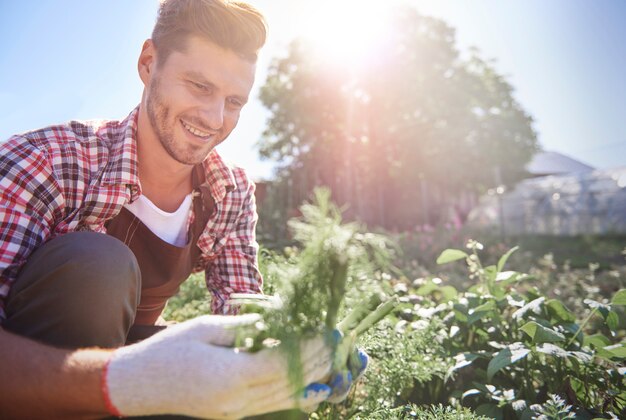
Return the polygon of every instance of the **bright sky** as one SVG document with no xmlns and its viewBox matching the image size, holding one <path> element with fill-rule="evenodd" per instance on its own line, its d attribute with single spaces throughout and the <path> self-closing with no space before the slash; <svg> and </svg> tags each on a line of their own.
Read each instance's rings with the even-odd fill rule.
<svg viewBox="0 0 626 420">
<path fill-rule="evenodd" d="M 626 9 L 626 2 L 615 0 L 588 1 L 584 0 L 406 0 L 425 14 L 442 18 L 457 29 L 457 42 L 463 52 L 470 46 L 479 47 L 483 58 L 496 59 L 495 67 L 516 88 L 515 97 L 535 119 L 540 142 L 545 149 L 561 152 L 598 168 L 626 166 Z M 157 0 L 36 0 L 22 1 L 0 0 L 0 142 L 16 133 L 72 119 L 123 118 L 139 103 L 142 87 L 136 71 L 136 62 L 143 40 L 149 36 L 156 16 Z M 249 0 L 267 15 L 271 30 L 268 44 L 260 59 L 254 97 L 264 81 L 269 60 L 283 53 L 288 42 L 303 31 L 332 31 L 332 19 L 320 12 L 325 7 L 352 0 Z M 252 177 L 269 177 L 272 163 L 260 162 L 254 145 L 260 137 L 268 112 L 254 99 L 244 111 L 238 128 L 219 149 L 225 157 L 247 168 Z M 366 16 L 370 6 L 394 2 L 360 0 L 351 3 L 360 5 L 358 16 Z M 344 33 L 359 29 L 356 19 L 342 23 Z"/>
</svg>

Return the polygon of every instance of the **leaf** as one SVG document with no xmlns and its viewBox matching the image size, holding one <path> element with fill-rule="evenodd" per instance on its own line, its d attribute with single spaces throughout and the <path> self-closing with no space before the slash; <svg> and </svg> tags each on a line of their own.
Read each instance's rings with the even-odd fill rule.
<svg viewBox="0 0 626 420">
<path fill-rule="evenodd" d="M 503 410 L 495 404 L 491 403 L 482 404 L 476 408 L 476 414 L 488 417 L 494 419 L 498 420 L 503 419 Z"/>
<path fill-rule="evenodd" d="M 519 418 L 519 420 L 532 420 L 534 416 L 534 412 L 531 409 L 527 407 L 522 412 Z"/>
<path fill-rule="evenodd" d="M 626 345 L 623 343 L 619 343 L 614 345 L 606 346 L 598 351 L 599 355 L 608 356 L 611 358 L 626 358 Z"/>
<path fill-rule="evenodd" d="M 480 354 L 472 353 L 462 353 L 455 356 L 456 363 L 454 367 L 453 367 L 455 370 L 468 365 L 472 363 L 472 362 L 482 356 L 478 355 Z"/>
<path fill-rule="evenodd" d="M 511 405 L 514 411 L 519 412 L 521 411 L 522 412 L 527 409 L 527 404 L 526 400 L 522 399 L 518 399 L 518 400 L 512 402 Z"/>
<path fill-rule="evenodd" d="M 487 340 L 490 338 L 490 334 L 482 328 L 476 328 L 474 331 L 477 336 L 483 338 L 481 339 Z"/>
<path fill-rule="evenodd" d="M 497 270 L 499 274 L 502 270 L 508 259 L 515 251 L 519 249 L 519 246 L 515 246 L 503 255 L 501 256 L 497 264 Z"/>
<path fill-rule="evenodd" d="M 533 300 L 525 305 L 521 308 L 516 311 L 512 314 L 513 319 L 519 320 L 529 311 L 530 311 L 536 314 L 539 314 L 541 310 L 541 304 L 545 301 L 545 297 L 541 296 Z"/>
<path fill-rule="evenodd" d="M 468 319 L 467 321 L 468 325 L 472 325 L 472 324 L 488 315 L 496 309 L 496 305 L 493 301 L 489 301 L 475 308 L 471 309 L 468 314 Z"/>
<path fill-rule="evenodd" d="M 576 335 L 576 342 L 577 342 L 581 345 L 583 345 L 585 334 L 579 331 L 580 327 L 580 325 L 576 323 L 563 323 L 559 326 L 565 330 L 565 332 L 571 334 L 572 336 Z"/>
<path fill-rule="evenodd" d="M 570 387 L 575 394 L 575 395 L 578 399 L 582 399 L 586 398 L 585 395 L 587 388 L 585 385 L 586 384 L 574 376 L 569 376 Z"/>
<path fill-rule="evenodd" d="M 456 362 L 454 366 L 450 367 L 446 374 L 444 378 L 444 382 L 447 382 L 454 372 L 462 368 L 471 364 L 475 360 L 481 356 L 477 354 L 473 353 L 463 353 L 455 355 Z"/>
<path fill-rule="evenodd" d="M 440 287 L 439 291 L 442 295 L 442 300 L 443 302 L 447 302 L 454 299 L 458 296 L 458 294 L 457 290 L 453 286 L 448 285 Z"/>
<path fill-rule="evenodd" d="M 495 374 L 503 368 L 514 363 L 523 358 L 531 351 L 520 342 L 512 344 L 506 348 L 498 352 L 488 364 L 487 373 L 487 378 L 489 382 Z"/>
<path fill-rule="evenodd" d="M 496 282 L 500 283 L 503 285 L 507 285 L 516 281 L 520 275 L 520 273 L 515 271 L 506 271 L 504 272 L 498 272 L 496 278 Z"/>
<path fill-rule="evenodd" d="M 607 317 L 610 311 L 610 306 L 597 301 L 595 301 L 591 299 L 585 299 L 584 298 L 583 303 L 587 304 L 590 308 L 598 310 L 604 319 L 606 320 Z"/>
<path fill-rule="evenodd" d="M 496 308 L 496 305 L 494 301 L 490 300 L 480 305 L 475 308 L 470 309 L 469 313 L 490 311 Z"/>
<path fill-rule="evenodd" d="M 495 386 L 490 384 L 484 384 L 473 381 L 472 380 L 472 384 L 483 393 L 488 396 L 490 396 L 496 392 L 497 390 Z"/>
<path fill-rule="evenodd" d="M 551 299 L 546 302 L 546 306 L 550 315 L 562 322 L 574 322 L 576 319 L 575 315 L 560 301 L 556 299 Z"/>
<path fill-rule="evenodd" d="M 497 275 L 497 270 L 495 265 L 489 265 L 491 266 L 484 267 L 484 272 L 490 282 L 495 282 Z"/>
<path fill-rule="evenodd" d="M 550 343 L 545 343 L 535 349 L 536 351 L 542 353 L 558 357 L 565 358 L 569 356 L 569 354 L 567 351 L 560 347 Z"/>
<path fill-rule="evenodd" d="M 611 303 L 613 305 L 626 305 L 626 289 L 621 289 L 614 295 L 612 300 Z"/>
<path fill-rule="evenodd" d="M 416 290 L 416 294 L 420 296 L 426 296 L 430 294 L 439 288 L 439 286 L 430 280 L 429 282 L 428 282 L 421 286 Z"/>
<path fill-rule="evenodd" d="M 610 339 L 602 334 L 596 334 L 592 335 L 584 336 L 584 342 L 583 340 L 584 345 L 592 348 L 599 349 L 603 348 L 611 343 Z"/>
<path fill-rule="evenodd" d="M 455 249 L 445 249 L 436 260 L 436 264 L 444 264 L 463 259 L 468 257 L 468 254 L 461 250 Z"/>
<path fill-rule="evenodd" d="M 533 321 L 531 321 L 519 328 L 531 337 L 533 343 L 537 344 L 551 342 L 558 342 L 565 341 L 564 335 L 550 328 L 545 327 Z"/>
<path fill-rule="evenodd" d="M 460 332 L 460 328 L 458 326 L 454 325 L 453 324 L 450 328 L 449 334 L 449 338 L 453 338 L 454 336 Z"/>
<path fill-rule="evenodd" d="M 475 389 L 466 390 L 468 391 L 463 392 L 461 399 L 461 401 L 465 398 L 469 396 L 480 394 L 481 392 L 480 390 L 473 388 Z"/>
<path fill-rule="evenodd" d="M 593 361 L 593 355 L 589 353 L 581 351 L 572 351 L 568 353 L 583 364 L 587 365 Z"/>
<path fill-rule="evenodd" d="M 615 311 L 611 310 L 610 310 L 606 318 L 605 317 L 605 321 L 610 330 L 615 333 L 617 330 L 619 322 L 619 318 L 617 313 Z"/>
<path fill-rule="evenodd" d="M 462 323 L 466 323 L 468 322 L 468 318 L 467 314 L 466 309 L 464 306 L 455 304 L 453 307 L 454 309 L 454 315 L 457 320 Z"/>
<path fill-rule="evenodd" d="M 597 310 L 601 315 L 605 321 L 605 322 L 611 331 L 616 332 L 619 322 L 619 318 L 616 312 L 611 310 L 611 306 L 600 302 L 589 299 L 582 301 L 593 309 Z M 618 296 L 618 303 L 622 298 Z"/>
</svg>

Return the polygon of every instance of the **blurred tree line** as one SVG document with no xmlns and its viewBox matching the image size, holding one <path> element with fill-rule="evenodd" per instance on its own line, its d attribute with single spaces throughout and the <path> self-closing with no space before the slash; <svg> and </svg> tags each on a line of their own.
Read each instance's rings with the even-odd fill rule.
<svg viewBox="0 0 626 420">
<path fill-rule="evenodd" d="M 524 166 L 539 147 L 531 118 L 514 98 L 512 86 L 494 69 L 493 64 L 480 58 L 476 49 L 462 57 L 455 44 L 455 30 L 442 21 L 421 15 L 415 9 L 405 6 L 396 9 L 389 24 L 391 29 L 370 54 L 376 58 L 360 68 L 339 65 L 318 54 L 303 39 L 291 42 L 285 57 L 274 58 L 259 96 L 270 112 L 267 127 L 259 143 L 261 157 L 277 161 L 276 179 L 268 186 L 267 195 L 260 207 L 261 219 L 260 231 L 274 239 L 284 237 L 285 222 L 315 186 L 325 185 L 331 189 L 334 201 L 345 206 L 347 217 L 392 230 L 406 230 L 420 224 L 435 224 L 447 217 L 446 211 L 463 197 L 482 192 L 495 185 L 494 173 L 504 185 L 524 177 Z"/>
</svg>

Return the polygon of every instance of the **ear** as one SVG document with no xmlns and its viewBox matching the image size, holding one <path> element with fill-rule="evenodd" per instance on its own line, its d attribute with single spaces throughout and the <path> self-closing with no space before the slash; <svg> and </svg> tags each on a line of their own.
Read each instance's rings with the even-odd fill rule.
<svg viewBox="0 0 626 420">
<path fill-rule="evenodd" d="M 141 79 L 145 86 L 148 84 L 151 78 L 155 68 L 156 64 L 156 50 L 152 41 L 149 39 L 144 42 L 138 61 L 138 71 Z"/>
</svg>

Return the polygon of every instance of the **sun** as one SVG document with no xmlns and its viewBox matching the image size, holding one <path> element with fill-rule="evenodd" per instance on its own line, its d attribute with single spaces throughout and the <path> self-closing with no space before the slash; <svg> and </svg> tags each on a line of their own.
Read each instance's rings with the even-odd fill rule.
<svg viewBox="0 0 626 420">
<path fill-rule="evenodd" d="M 355 69 L 365 66 L 376 58 L 377 53 L 388 38 L 392 30 L 389 20 L 390 8 L 395 2 L 391 0 L 384 1 L 350 0 L 319 0 L 314 2 L 307 2 L 306 10 L 301 11 L 307 16 L 307 23 L 301 30 L 303 38 L 311 45 L 315 53 L 321 55 L 331 63 L 344 67 Z"/>
</svg>

